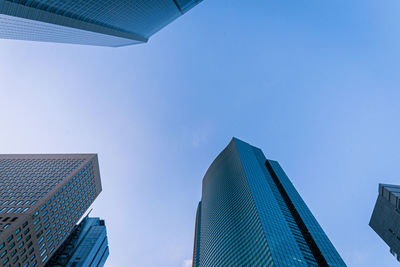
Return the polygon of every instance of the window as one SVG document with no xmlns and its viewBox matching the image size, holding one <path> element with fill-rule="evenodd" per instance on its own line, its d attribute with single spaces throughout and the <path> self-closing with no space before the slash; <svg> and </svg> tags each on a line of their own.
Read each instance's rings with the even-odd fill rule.
<svg viewBox="0 0 400 267">
<path fill-rule="evenodd" d="M 6 212 L 9 213 L 11 212 L 15 209 L 13 207 L 11 208 Z"/>
<path fill-rule="evenodd" d="M 29 208 L 30 207 L 26 207 L 21 213 L 25 213 Z"/>
<path fill-rule="evenodd" d="M 0 254 L 0 258 L 2 258 L 7 254 L 7 250 L 5 250 Z"/>
</svg>

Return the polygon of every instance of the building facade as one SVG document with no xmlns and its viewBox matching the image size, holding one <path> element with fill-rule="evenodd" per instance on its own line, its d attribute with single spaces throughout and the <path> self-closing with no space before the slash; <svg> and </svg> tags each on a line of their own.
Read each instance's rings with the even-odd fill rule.
<svg viewBox="0 0 400 267">
<path fill-rule="evenodd" d="M 97 154 L 54 154 L 52 155 L 0 155 L 0 266 L 44 266 L 70 234 L 79 220 L 101 191 L 101 186 Z"/>
<path fill-rule="evenodd" d="M 68 238 L 47 263 L 46 266 L 51 267 L 79 267 L 92 266 L 103 267 L 109 253 L 106 229 L 104 221 L 96 218 L 85 217 L 74 229 Z"/>
<path fill-rule="evenodd" d="M 372 229 L 378 234 L 389 247 L 391 253 L 395 256 L 398 261 L 400 261 L 400 199 L 399 201 L 400 193 L 400 186 L 396 185 L 383 184 L 379 184 L 379 193 L 369 224 Z"/>
<path fill-rule="evenodd" d="M 208 169 L 202 181 L 202 198 L 197 209 L 193 257 L 193 266 L 346 266 L 334 247 L 284 172 L 278 162 L 266 159 L 261 150 L 234 137 L 227 147 L 221 152 Z"/>
<path fill-rule="evenodd" d="M 74 0 L 67 1 L 57 0 L 0 0 L 0 38 L 37 41 L 68 43 L 107 46 L 122 46 L 146 42 L 155 33 L 199 3 L 202 0 L 88 0 L 84 1 Z"/>
</svg>

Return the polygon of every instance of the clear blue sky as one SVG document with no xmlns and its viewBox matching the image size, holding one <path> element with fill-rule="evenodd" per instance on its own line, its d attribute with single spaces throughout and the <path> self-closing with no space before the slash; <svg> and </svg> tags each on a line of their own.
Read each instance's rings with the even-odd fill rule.
<svg viewBox="0 0 400 267">
<path fill-rule="evenodd" d="M 196 206 L 201 196 L 201 179 L 212 160 L 228 143 L 233 135 L 263 149 L 268 158 L 278 160 L 341 255 L 349 266 L 398 266 L 389 249 L 370 228 L 368 224 L 378 192 L 378 182 L 400 184 L 400 74 L 400 2 L 396 0 L 372 1 L 368 0 L 232 1 L 207 0 L 154 36 L 148 44 L 121 48 L 110 48 L 0 40 L 0 153 L 98 152 L 104 190 L 94 204 L 93 215 L 106 219 L 111 253 L 106 266 L 185 266 L 185 260 L 191 260 Z"/>
</svg>

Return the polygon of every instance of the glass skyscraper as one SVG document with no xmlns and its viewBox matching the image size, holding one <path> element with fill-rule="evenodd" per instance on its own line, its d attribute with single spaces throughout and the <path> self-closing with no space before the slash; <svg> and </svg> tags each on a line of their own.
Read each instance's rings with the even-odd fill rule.
<svg viewBox="0 0 400 267">
<path fill-rule="evenodd" d="M 60 0 L 0 0 L 0 38 L 11 39 L 41 41 L 82 44 L 106 46 L 122 46 L 145 42 L 155 33 L 168 24 L 186 12 L 202 0 L 87 0 L 83 1 L 75 0 L 64 1 Z"/>
<path fill-rule="evenodd" d="M 383 240 L 390 248 L 390 252 L 395 256 L 398 261 L 400 261 L 400 185 L 379 184 L 379 193 L 370 221 L 369 225 Z"/>
<path fill-rule="evenodd" d="M 85 217 L 80 224 L 76 226 L 68 238 L 47 263 L 46 266 L 51 267 L 77 267 L 94 266 L 101 267 L 103 266 L 109 254 L 106 229 L 104 221 L 96 218 Z"/>
<path fill-rule="evenodd" d="M 196 218 L 193 258 L 193 266 L 346 266 L 344 262 L 288 178 L 277 161 L 267 160 L 261 150 L 234 137 L 227 147 L 221 152 L 208 169 L 202 183 L 202 198 L 198 206 Z"/>
<path fill-rule="evenodd" d="M 68 237 L 81 217 L 102 190 L 97 155 L 95 154 L 55 154 L 51 155 L 0 155 L 0 266 L 44 266 L 51 257 Z"/>
</svg>

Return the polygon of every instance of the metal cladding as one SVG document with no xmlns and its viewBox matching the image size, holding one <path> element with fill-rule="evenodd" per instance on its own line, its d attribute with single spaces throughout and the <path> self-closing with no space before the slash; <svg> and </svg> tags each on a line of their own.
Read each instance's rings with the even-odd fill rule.
<svg viewBox="0 0 400 267">
<path fill-rule="evenodd" d="M 66 239 L 72 231 L 75 225 L 102 190 L 101 186 L 97 154 L 54 154 L 52 155 L 0 155 L 0 265 L 5 266 L 43 266 Z"/>
<path fill-rule="evenodd" d="M 197 210 L 193 260 L 193 266 L 346 266 L 345 264 L 284 172 L 276 161 L 267 160 L 261 150 L 233 137 L 229 145 L 221 152 L 211 165 L 203 178 L 202 193 L 202 198 Z"/>
<path fill-rule="evenodd" d="M 105 46 L 122 46 L 146 42 L 155 33 L 199 3 L 199 0 L 88 0 L 84 1 L 74 0 L 69 1 L 57 0 L 0 0 L 0 38 L 9 39 L 55 42 Z"/>
<path fill-rule="evenodd" d="M 390 252 L 395 256 L 398 261 L 400 261 L 400 212 L 399 214 L 400 206 L 400 186 L 396 185 L 383 184 L 379 184 L 379 194 L 370 221 L 369 225 L 384 241 L 390 248 Z"/>
</svg>

